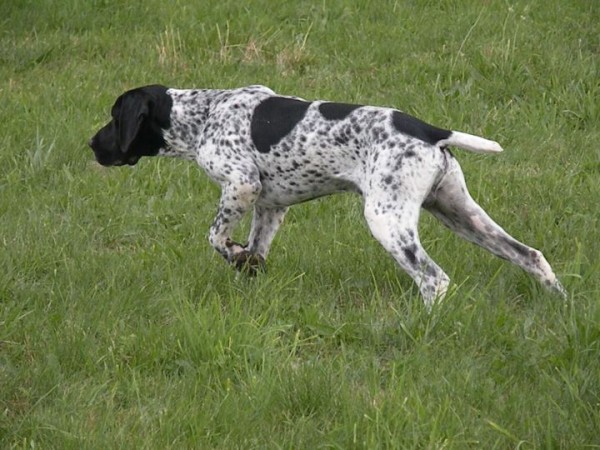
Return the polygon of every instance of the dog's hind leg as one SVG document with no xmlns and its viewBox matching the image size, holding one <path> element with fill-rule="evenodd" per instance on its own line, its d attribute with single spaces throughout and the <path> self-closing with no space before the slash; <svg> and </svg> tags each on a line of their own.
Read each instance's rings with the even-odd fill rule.
<svg viewBox="0 0 600 450">
<path fill-rule="evenodd" d="M 511 236 L 489 217 L 485 211 L 475 202 L 468 192 L 462 171 L 458 163 L 454 158 L 450 158 L 448 168 L 444 176 L 436 188 L 429 196 L 423 206 L 444 224 L 461 237 L 482 247 L 501 258 L 505 259 L 517 265 L 537 278 L 544 286 L 553 290 L 566 297 L 566 291 L 558 280 L 551 267 L 541 252 L 518 241 Z"/>
<path fill-rule="evenodd" d="M 387 210 L 383 207 L 380 196 L 366 196 L 364 214 L 372 234 L 380 243 L 394 258 L 397 262 L 413 279 L 418 286 L 427 307 L 430 308 L 436 300 L 444 298 L 449 282 L 449 278 L 437 264 L 427 255 L 420 242 L 417 228 L 421 203 L 410 202 L 401 204 L 401 208 L 396 208 L 392 210 Z"/>
</svg>

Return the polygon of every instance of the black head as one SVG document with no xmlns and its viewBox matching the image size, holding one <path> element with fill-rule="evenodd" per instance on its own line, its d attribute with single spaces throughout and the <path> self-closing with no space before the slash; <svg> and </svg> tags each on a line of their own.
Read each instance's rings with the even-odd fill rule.
<svg viewBox="0 0 600 450">
<path fill-rule="evenodd" d="M 89 143 L 94 152 L 97 161 L 103 166 L 118 166 L 126 164 L 133 165 L 143 156 L 154 156 L 165 144 L 162 131 L 170 127 L 170 116 L 172 105 L 172 100 L 164 86 L 154 85 L 134 89 L 126 92 L 119 97 L 112 108 L 112 120 L 97 132 L 91 139 Z"/>
</svg>

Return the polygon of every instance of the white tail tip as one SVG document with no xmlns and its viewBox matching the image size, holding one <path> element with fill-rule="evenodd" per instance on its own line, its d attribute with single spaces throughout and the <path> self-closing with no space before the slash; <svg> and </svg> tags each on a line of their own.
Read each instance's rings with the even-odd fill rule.
<svg viewBox="0 0 600 450">
<path fill-rule="evenodd" d="M 452 134 L 446 139 L 438 141 L 437 145 L 444 146 L 454 146 L 462 149 L 480 153 L 498 153 L 503 151 L 502 147 L 497 142 L 473 135 L 457 131 L 452 131 Z"/>
</svg>

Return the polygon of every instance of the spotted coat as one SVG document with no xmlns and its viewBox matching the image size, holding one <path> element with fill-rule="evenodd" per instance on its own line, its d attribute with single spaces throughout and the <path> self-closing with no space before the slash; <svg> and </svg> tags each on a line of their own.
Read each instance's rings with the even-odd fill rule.
<svg viewBox="0 0 600 450">
<path fill-rule="evenodd" d="M 336 192 L 351 191 L 363 196 L 364 216 L 372 234 L 416 282 L 427 305 L 444 296 L 450 279 L 427 254 L 420 243 L 417 227 L 421 208 L 426 209 L 460 236 L 525 269 L 547 286 L 564 295 L 564 290 L 542 253 L 515 240 L 490 218 L 468 193 L 460 166 L 447 147 L 452 146 L 475 152 L 492 153 L 503 151 L 496 142 L 466 133 L 437 128 L 396 109 L 321 101 L 307 101 L 296 97 L 282 96 L 263 86 L 251 86 L 230 90 L 194 89 L 171 89 L 156 85 L 131 90 L 120 96 L 112 109 L 112 120 L 93 137 L 90 144 L 98 161 L 104 165 L 136 164 L 142 156 L 163 155 L 195 160 L 221 188 L 219 208 L 209 233 L 210 244 L 239 270 L 252 274 L 264 267 L 271 244 L 289 206 Z M 245 213 L 252 210 L 253 218 L 248 243 L 241 244 L 231 240 L 232 231 Z"/>
</svg>

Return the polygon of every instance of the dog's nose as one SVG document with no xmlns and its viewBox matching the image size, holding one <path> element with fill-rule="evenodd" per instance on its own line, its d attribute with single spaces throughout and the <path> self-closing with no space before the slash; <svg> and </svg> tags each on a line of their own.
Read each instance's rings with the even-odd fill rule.
<svg viewBox="0 0 600 450">
<path fill-rule="evenodd" d="M 93 147 L 93 138 L 90 138 L 88 142 L 88 145 L 89 147 Z"/>
</svg>

